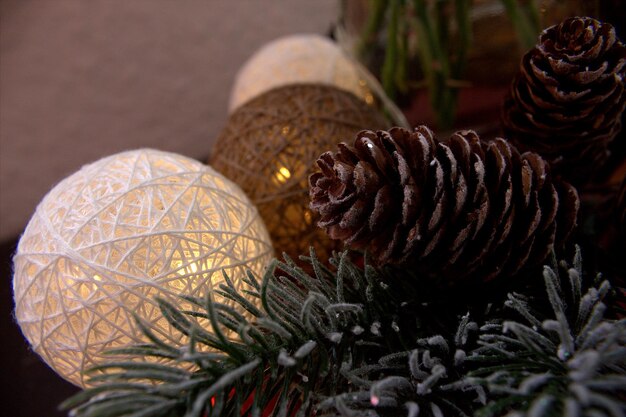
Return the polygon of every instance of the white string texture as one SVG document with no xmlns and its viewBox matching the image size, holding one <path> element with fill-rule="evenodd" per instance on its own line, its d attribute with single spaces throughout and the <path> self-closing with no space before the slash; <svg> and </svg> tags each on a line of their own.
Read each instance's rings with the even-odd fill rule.
<svg viewBox="0 0 626 417">
<path fill-rule="evenodd" d="M 178 155 L 152 150 L 139 150 L 117 154 L 86 166 L 57 185 L 41 202 L 20 240 L 14 262 L 15 273 L 13 282 L 17 321 L 34 349 L 59 374 L 76 385 L 86 386 L 82 370 L 105 361 L 101 353 L 108 349 L 127 346 L 144 340 L 131 313 L 137 314 L 159 337 L 179 346 L 186 341 L 161 316 L 154 297 L 158 295 L 184 307 L 179 294 L 202 297 L 223 281 L 222 269 L 228 274 L 240 290 L 247 289 L 241 279 L 247 269 L 260 275 L 273 255 L 267 231 L 255 208 L 239 187 L 208 166 Z M 213 295 L 218 301 L 225 302 L 220 296 Z"/>
<path fill-rule="evenodd" d="M 281 38 L 269 43 L 256 52 L 244 65 L 237 74 L 230 98 L 229 111 L 231 113 L 243 104 L 260 95 L 274 88 L 296 83 L 307 83 L 331 85 L 350 92 L 369 104 L 374 103 L 374 98 L 357 65 L 332 41 L 322 36 L 313 34 L 300 34 Z"/>
</svg>

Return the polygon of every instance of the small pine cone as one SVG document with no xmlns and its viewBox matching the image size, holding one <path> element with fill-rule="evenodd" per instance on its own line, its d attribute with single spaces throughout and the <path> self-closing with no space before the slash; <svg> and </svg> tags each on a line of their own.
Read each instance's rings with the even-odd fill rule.
<svg viewBox="0 0 626 417">
<path fill-rule="evenodd" d="M 512 85 L 503 107 L 502 118 L 505 134 L 520 151 L 530 151 L 538 153 L 549 162 L 555 175 L 562 175 L 569 180 L 580 183 L 586 180 L 609 156 L 608 146 L 621 129 L 621 116 L 626 106 L 625 80 L 626 76 L 626 46 L 617 38 L 614 26 L 586 17 L 568 18 L 560 24 L 547 29 L 541 34 L 538 44 L 523 57 L 520 70 Z"/>
<path fill-rule="evenodd" d="M 532 153 L 519 154 L 507 141 L 500 139 L 485 145 L 473 131 L 458 131 L 445 143 L 438 141 L 427 127 L 421 126 L 413 132 L 400 128 L 377 132 L 363 131 L 358 134 L 353 146 L 341 142 L 336 153 L 326 152 L 316 161 L 321 171 L 310 175 L 310 207 L 322 215 L 318 225 L 325 228 L 331 238 L 343 240 L 348 247 L 366 249 L 379 264 L 415 262 L 423 272 L 446 277 L 447 281 L 476 278 L 485 282 L 499 275 L 514 275 L 526 264 L 537 265 L 544 261 L 553 247 L 563 244 L 575 226 L 579 204 L 577 192 L 570 184 L 553 182 L 548 167 L 542 158 Z"/>
</svg>

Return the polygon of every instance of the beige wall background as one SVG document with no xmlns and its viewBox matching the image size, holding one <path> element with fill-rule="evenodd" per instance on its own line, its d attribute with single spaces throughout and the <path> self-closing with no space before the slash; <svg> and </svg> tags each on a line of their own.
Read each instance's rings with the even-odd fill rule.
<svg viewBox="0 0 626 417">
<path fill-rule="evenodd" d="M 201 159 L 209 155 L 211 144 L 226 120 L 228 94 L 237 71 L 249 56 L 264 43 L 283 35 L 294 33 L 326 33 L 338 16 L 339 0 L 0 0 L 0 241 L 14 237 L 21 233 L 37 204 L 53 185 L 85 164 L 110 154 L 129 149 L 148 147 L 175 152 Z"/>
</svg>

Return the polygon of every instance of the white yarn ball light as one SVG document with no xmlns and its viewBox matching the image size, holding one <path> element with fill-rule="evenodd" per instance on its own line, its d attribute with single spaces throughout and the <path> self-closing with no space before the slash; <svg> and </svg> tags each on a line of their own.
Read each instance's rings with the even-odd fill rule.
<svg viewBox="0 0 626 417">
<path fill-rule="evenodd" d="M 349 91 L 369 104 L 374 104 L 374 97 L 359 67 L 348 57 L 341 50 L 334 42 L 322 36 L 313 34 L 301 34 L 280 38 L 265 45 L 252 56 L 244 65 L 237 74 L 230 98 L 229 109 L 231 113 L 243 104 L 256 97 L 272 89 L 290 84 L 298 84 L 307 83 L 331 85 L 341 89 Z"/>
<path fill-rule="evenodd" d="M 273 255 L 267 231 L 255 208 L 239 187 L 211 168 L 191 159 L 174 154 L 152 150 L 136 150 L 113 155 L 86 166 L 60 183 L 48 193 L 37 208 L 20 241 L 14 260 L 15 275 L 13 281 L 17 320 L 24 334 L 38 354 L 59 374 L 76 385 L 86 386 L 82 370 L 104 362 L 102 351 L 145 341 L 131 313 L 135 313 L 158 335 L 176 346 L 184 343 L 180 333 L 170 327 L 162 317 L 154 298 L 158 296 L 182 306 L 181 294 L 202 297 L 223 281 L 223 269 L 241 290 L 248 288 L 241 279 L 247 270 L 261 274 Z M 226 302 L 215 293 L 217 301 Z"/>
</svg>

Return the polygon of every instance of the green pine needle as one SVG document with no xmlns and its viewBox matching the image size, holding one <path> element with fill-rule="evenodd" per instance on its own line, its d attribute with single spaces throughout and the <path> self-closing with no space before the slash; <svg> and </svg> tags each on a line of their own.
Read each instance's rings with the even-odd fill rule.
<svg viewBox="0 0 626 417">
<path fill-rule="evenodd" d="M 626 406 L 626 322 L 605 319 L 603 299 L 610 289 L 607 281 L 589 287 L 584 283 L 579 253 L 572 267 L 552 265 L 543 270 L 545 294 L 512 293 L 504 300 L 471 308 L 472 313 L 460 313 L 468 306 L 450 305 L 432 294 L 409 270 L 355 266 L 347 252 L 332 258 L 329 265 L 322 264 L 313 253 L 303 259 L 315 273 L 309 274 L 290 259 L 273 263 L 261 281 L 249 274 L 250 296 L 260 299 L 260 308 L 238 294 L 228 278 L 219 293 L 250 313 L 253 318 L 245 318 L 239 311 L 208 298 L 201 300 L 185 297 L 195 308 L 185 312 L 164 300 L 158 300 L 164 318 L 189 341 L 184 347 L 169 346 L 140 322 L 149 343 L 111 351 L 111 361 L 90 370 L 95 385 L 62 404 L 75 417 L 150 417 L 259 416 L 269 410 L 273 416 L 486 416 L 551 416 L 555 415 L 623 417 Z M 211 321 L 211 332 L 198 324 L 197 317 Z"/>
</svg>

